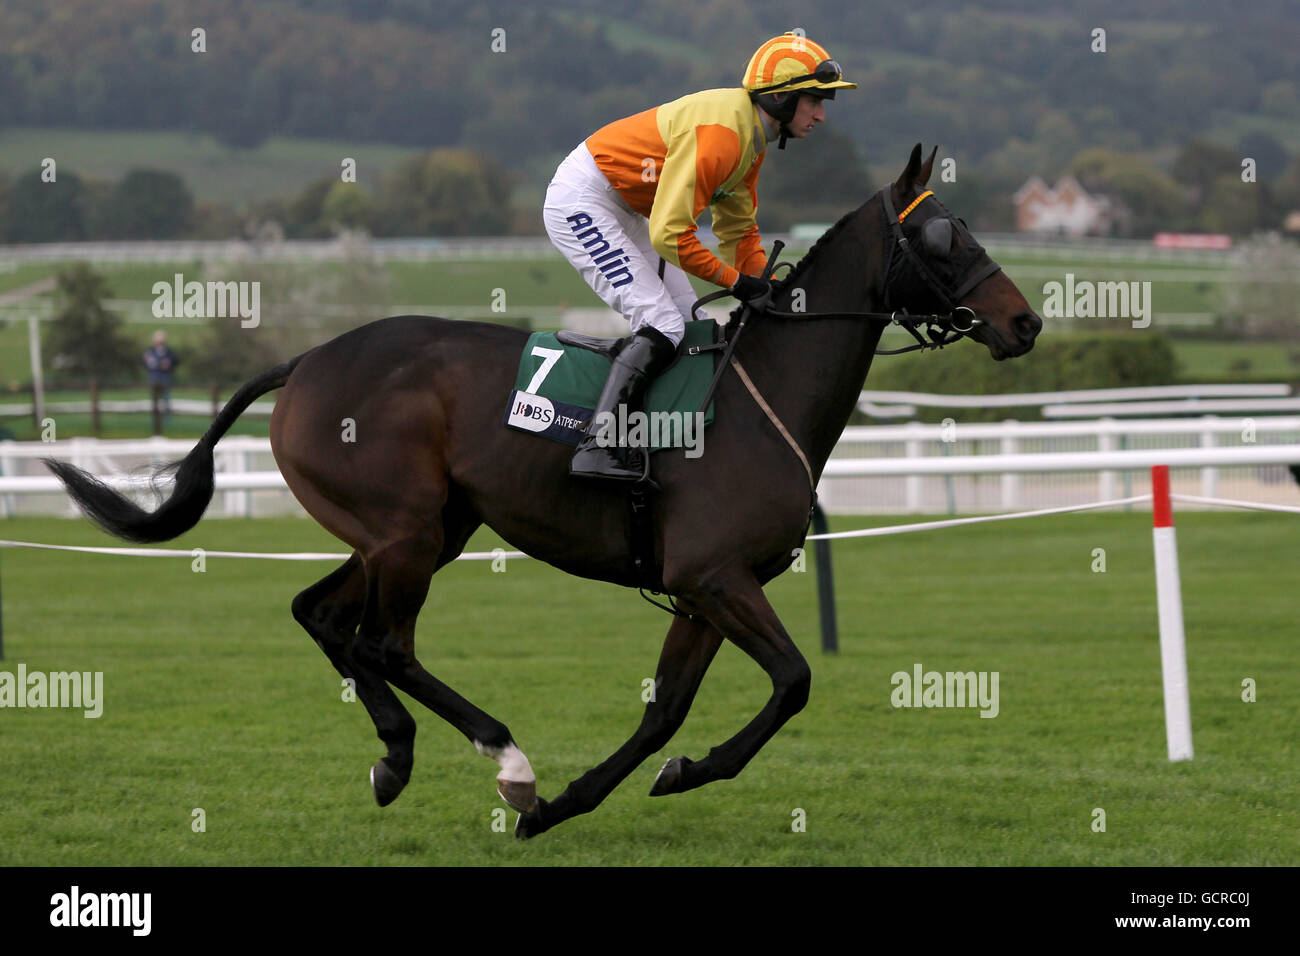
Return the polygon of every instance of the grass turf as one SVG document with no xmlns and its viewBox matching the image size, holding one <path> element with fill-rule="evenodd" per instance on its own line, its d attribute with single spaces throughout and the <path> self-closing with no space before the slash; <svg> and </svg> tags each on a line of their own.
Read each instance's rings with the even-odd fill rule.
<svg viewBox="0 0 1300 956">
<path fill-rule="evenodd" d="M 1300 863 L 1300 809 L 1295 736 L 1300 697 L 1289 592 L 1295 563 L 1293 518 L 1254 514 L 1185 514 L 1178 517 L 1196 759 L 1173 765 L 1166 760 L 1149 517 L 1136 513 L 1067 516 L 835 544 L 842 651 L 835 657 L 819 652 L 813 574 L 789 572 L 768 587 L 770 599 L 813 666 L 812 700 L 735 779 L 662 799 L 646 795 L 665 756 L 701 757 L 758 713 L 770 685 L 748 656 L 725 644 L 677 738 L 643 765 L 597 810 L 524 844 L 510 837 L 514 817 L 493 792 L 495 768 L 444 722 L 410 701 L 420 728 L 413 781 L 391 808 L 375 807 L 365 772 L 383 750 L 360 704 L 342 701 L 341 680 L 288 613 L 290 598 L 333 566 L 209 559 L 200 575 L 186 558 L 136 559 L 18 550 L 1 555 L 6 653 L 0 670 L 104 672 L 104 716 L 87 720 L 79 710 L 0 709 L 0 865 L 557 865 L 580 864 L 1267 865 Z M 461 562 L 439 572 L 419 623 L 417 651 L 430 671 L 506 723 L 534 764 L 543 798 L 609 755 L 637 725 L 667 619 L 626 590 L 572 578 L 532 561 L 510 561 L 504 574 L 481 562 Z M 927 670 L 998 671 L 999 716 L 982 720 L 975 709 L 895 709 L 890 676 L 918 663 Z M 251 550 L 344 550 L 307 520 L 207 521 L 173 546 Z M 16 518 L 0 526 L 7 539 L 87 544 L 111 543 L 82 522 Z M 1257 681 L 1258 702 L 1241 700 L 1245 677 Z M 884 523 L 880 518 L 845 518 L 837 529 Z M 1095 547 L 1106 549 L 1106 572 L 1093 572 Z M 487 550 L 499 542 L 482 532 L 470 547 Z M 1093 832 L 1096 808 L 1106 811 L 1106 832 Z M 205 813 L 205 832 L 192 829 L 197 808 Z"/>
</svg>

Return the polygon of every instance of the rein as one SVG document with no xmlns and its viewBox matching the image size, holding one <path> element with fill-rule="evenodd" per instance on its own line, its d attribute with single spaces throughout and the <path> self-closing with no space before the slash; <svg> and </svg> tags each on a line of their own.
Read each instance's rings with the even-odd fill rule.
<svg viewBox="0 0 1300 956">
<path fill-rule="evenodd" d="M 739 314 L 727 327 L 729 334 L 724 342 L 686 348 L 686 354 L 695 355 L 709 351 L 723 351 L 699 410 L 706 411 L 726 368 L 734 368 L 752 397 L 801 461 L 809 480 L 815 509 L 816 491 L 812 470 L 801 448 L 759 392 L 733 355 L 740 337 L 751 318 L 762 316 L 791 320 L 849 319 L 887 322 L 905 328 L 917 343 L 900 349 L 874 351 L 878 355 L 894 355 L 913 351 L 940 349 L 961 339 L 983 324 L 971 308 L 955 304 L 980 282 L 1001 268 L 992 260 L 969 276 L 954 292 L 929 268 L 902 231 L 902 223 L 933 191 L 925 190 L 900 213 L 896 215 L 891 195 L 892 184 L 880 190 L 885 216 L 894 236 L 886 266 L 886 301 L 889 297 L 889 282 L 894 270 L 895 256 L 899 251 L 936 298 L 951 310 L 947 313 L 912 315 L 904 309 L 887 312 L 841 312 L 829 313 L 783 312 L 770 309 L 772 292 L 757 300 L 743 302 Z M 780 267 L 794 268 L 791 263 L 775 263 L 784 244 L 776 240 L 761 277 L 770 280 Z M 730 289 L 722 289 L 696 300 L 691 309 L 692 319 L 697 319 L 700 306 L 733 294 Z"/>
<path fill-rule="evenodd" d="M 975 285 L 1001 268 L 993 260 L 969 277 L 959 288 L 951 293 L 926 265 L 902 231 L 902 222 L 932 191 L 926 190 L 899 214 L 895 214 L 889 185 L 880 191 L 887 222 L 895 236 L 886 267 L 886 277 L 893 272 L 896 252 L 900 252 L 939 300 L 949 307 L 950 312 L 912 315 L 905 308 L 884 312 L 852 312 L 830 313 L 784 312 L 771 309 L 768 301 L 743 304 L 733 341 L 751 314 L 789 320 L 826 319 L 851 319 L 888 322 L 903 328 L 916 340 L 915 344 L 898 349 L 874 351 L 878 355 L 895 355 L 914 351 L 941 349 L 967 336 L 983 323 L 969 307 L 956 305 Z M 771 278 L 779 268 L 794 268 L 790 262 L 772 265 L 783 244 L 776 242 L 762 278 Z M 724 289 L 702 297 L 692 306 L 692 319 L 700 306 L 733 294 L 730 290 Z M 696 352 L 710 349 L 706 346 L 689 351 Z"/>
<path fill-rule="evenodd" d="M 983 323 L 968 306 L 956 306 L 951 312 L 943 314 L 911 314 L 905 309 L 888 312 L 844 312 L 830 313 L 784 312 L 765 307 L 754 310 L 754 314 L 787 320 L 853 319 L 871 321 L 883 321 L 897 325 L 905 330 L 916 340 L 916 344 L 893 350 L 876 349 L 876 355 L 894 355 L 920 350 L 941 349 L 960 340 Z M 695 303 L 692 312 L 710 302 L 731 294 L 730 290 L 721 290 L 702 298 Z M 707 350 L 708 346 L 687 349 L 692 354 Z M 780 265 L 793 267 L 789 262 Z M 923 330 L 929 341 L 922 337 Z"/>
</svg>

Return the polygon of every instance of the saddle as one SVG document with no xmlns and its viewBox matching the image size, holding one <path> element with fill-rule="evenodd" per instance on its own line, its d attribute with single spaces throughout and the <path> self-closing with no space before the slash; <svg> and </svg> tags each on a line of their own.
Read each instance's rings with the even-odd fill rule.
<svg viewBox="0 0 1300 956">
<path fill-rule="evenodd" d="M 651 451 L 685 446 L 690 458 L 692 443 L 702 442 L 702 429 L 713 417 L 712 403 L 706 404 L 715 370 L 714 353 L 726 347 L 716 321 L 688 321 L 685 336 L 674 361 L 658 376 L 646 395 L 644 424 L 645 470 L 642 480 L 624 484 L 628 507 L 630 570 L 642 592 L 664 593 L 661 573 L 655 560 L 652 495 L 660 489 L 651 476 Z M 524 346 L 515 385 L 503 423 L 509 427 L 575 446 L 582 440 L 609 371 L 609 364 L 631 338 L 605 338 L 569 331 L 532 334 Z"/>
</svg>

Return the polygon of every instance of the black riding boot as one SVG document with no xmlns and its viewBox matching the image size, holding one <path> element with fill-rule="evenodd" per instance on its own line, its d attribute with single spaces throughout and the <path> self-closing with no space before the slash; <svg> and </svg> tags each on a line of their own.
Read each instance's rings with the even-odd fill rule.
<svg viewBox="0 0 1300 956">
<path fill-rule="evenodd" d="M 651 381 L 671 363 L 676 353 L 676 348 L 669 339 L 656 329 L 645 326 L 632 335 L 613 360 L 610 372 L 586 431 L 586 436 L 577 447 L 571 463 L 570 474 L 575 476 L 637 481 L 645 475 L 644 450 L 619 447 L 603 447 L 598 443 L 601 427 L 609 418 L 601 413 L 610 413 L 617 418 L 619 405 L 626 407 L 628 413 L 643 410 L 644 399 Z M 604 441 L 612 441 L 616 438 L 612 430 Z"/>
</svg>

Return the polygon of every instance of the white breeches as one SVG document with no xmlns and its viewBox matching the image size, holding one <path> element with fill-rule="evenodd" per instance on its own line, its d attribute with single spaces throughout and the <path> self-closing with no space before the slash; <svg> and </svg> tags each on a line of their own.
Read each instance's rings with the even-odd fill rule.
<svg viewBox="0 0 1300 956">
<path fill-rule="evenodd" d="M 542 215 L 550 239 L 605 303 L 628 319 L 633 332 L 647 325 L 660 331 L 676 345 L 682 340 L 691 307 L 698 297 L 682 269 L 662 261 L 650 242 L 648 220 L 628 207 L 598 167 L 583 142 L 559 165 L 547 191 Z M 699 310 L 699 318 L 709 318 L 707 311 Z"/>
</svg>

